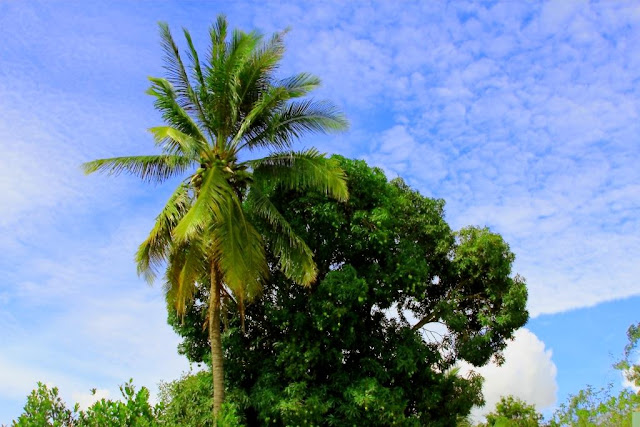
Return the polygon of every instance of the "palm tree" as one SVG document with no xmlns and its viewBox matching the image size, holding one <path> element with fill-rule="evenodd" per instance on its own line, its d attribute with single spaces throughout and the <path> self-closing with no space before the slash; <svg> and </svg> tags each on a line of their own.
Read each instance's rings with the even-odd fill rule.
<svg viewBox="0 0 640 427">
<path fill-rule="evenodd" d="M 190 64 L 188 72 L 167 24 L 161 23 L 160 28 L 167 78 L 150 78 L 151 87 L 148 91 L 167 125 L 150 129 L 162 154 L 111 158 L 92 161 L 82 165 L 86 174 L 101 171 L 114 176 L 124 171 L 151 182 L 162 182 L 174 176 L 187 175 L 166 203 L 148 237 L 141 245 L 136 256 L 138 272 L 152 282 L 162 266 L 166 266 L 166 292 L 179 314 L 183 314 L 193 297 L 197 286 L 209 286 L 208 324 L 211 347 L 214 397 L 214 417 L 218 414 L 224 398 L 223 365 L 220 317 L 222 296 L 234 300 L 242 317 L 245 302 L 257 296 L 269 270 L 265 253 L 266 242 L 277 258 L 278 266 L 288 278 L 302 285 L 310 285 L 315 279 L 317 272 L 310 249 L 295 233 L 266 195 L 269 189 L 310 189 L 319 190 L 339 200 L 346 200 L 348 194 L 344 173 L 336 163 L 313 149 L 297 152 L 291 150 L 292 143 L 305 133 L 338 131 L 347 128 L 346 120 L 331 103 L 303 98 L 321 83 L 317 77 L 304 73 L 280 80 L 273 77 L 284 52 L 283 33 L 278 33 L 265 43 L 260 33 L 235 30 L 227 41 L 227 21 L 220 15 L 210 30 L 210 45 L 206 62 L 201 62 L 188 31 L 184 30 Z M 246 210 L 270 225 L 275 232 L 263 237 L 255 229 L 246 215 Z M 269 153 L 265 158 L 248 159 L 257 150 Z"/>
</svg>

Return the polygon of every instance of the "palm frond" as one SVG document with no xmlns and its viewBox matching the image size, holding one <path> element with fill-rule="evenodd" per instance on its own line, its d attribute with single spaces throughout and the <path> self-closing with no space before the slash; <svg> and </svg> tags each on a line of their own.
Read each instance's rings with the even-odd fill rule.
<svg viewBox="0 0 640 427">
<path fill-rule="evenodd" d="M 264 158 L 248 162 L 253 168 L 253 177 L 256 183 L 270 183 L 285 189 L 296 190 L 310 189 L 322 192 L 340 201 L 346 201 L 348 197 L 348 191 L 345 173 L 334 159 L 327 158 L 315 149 L 310 149 L 300 152 L 292 152 L 276 153 Z"/>
<path fill-rule="evenodd" d="M 210 48 L 212 57 L 223 56 L 226 54 L 226 41 L 228 24 L 227 23 L 226 16 L 223 14 L 219 14 L 216 19 L 216 23 L 211 26 L 209 31 L 212 44 Z"/>
<path fill-rule="evenodd" d="M 291 147 L 294 141 L 300 138 L 306 133 L 327 133 L 345 130 L 348 126 L 348 122 L 335 106 L 328 102 L 322 101 L 304 100 L 306 101 L 291 102 L 275 111 L 268 119 L 264 121 L 264 127 L 256 126 L 244 135 L 244 141 L 238 148 L 246 147 L 251 149 L 256 148 L 266 148 L 287 149 Z"/>
<path fill-rule="evenodd" d="M 177 96 L 172 84 L 168 80 L 160 78 L 148 77 L 152 84 L 146 93 L 155 97 L 154 105 L 162 114 L 164 121 L 180 131 L 198 140 L 207 141 L 197 124 L 177 100 Z"/>
<path fill-rule="evenodd" d="M 204 171 L 202 185 L 196 199 L 189 210 L 180 221 L 173 231 L 173 237 L 179 242 L 184 242 L 192 238 L 196 233 L 201 232 L 211 226 L 212 222 L 224 222 L 228 216 L 233 205 L 241 206 L 236 194 L 225 177 L 224 172 L 218 167 L 214 167 Z"/>
<path fill-rule="evenodd" d="M 135 257 L 138 274 L 143 276 L 148 283 L 152 283 L 155 279 L 159 267 L 166 261 L 172 245 L 172 231 L 189 209 L 192 202 L 188 186 L 183 184 L 176 189 L 167 202 L 165 206 L 156 219 L 154 226 L 145 241 L 140 245 Z"/>
<path fill-rule="evenodd" d="M 260 293 L 262 281 L 268 273 L 268 267 L 265 254 L 263 241 L 260 235 L 246 219 L 241 206 L 230 201 L 229 210 L 230 214 L 221 221 L 214 224 L 211 229 L 212 243 L 214 250 L 214 258 L 217 262 L 223 277 L 224 284 L 233 292 L 239 305 L 244 301 L 249 301 Z"/>
<path fill-rule="evenodd" d="M 211 96 L 206 86 L 205 77 L 203 73 L 202 66 L 197 52 L 194 46 L 191 35 L 188 30 L 183 28 L 183 32 L 189 49 L 188 54 L 191 64 L 191 68 L 194 80 L 197 82 L 195 91 L 202 107 L 201 116 L 202 114 L 202 126 L 206 128 L 212 141 L 214 140 L 215 128 L 215 118 L 212 111 L 209 107 L 211 104 Z"/>
<path fill-rule="evenodd" d="M 254 102 L 259 99 L 272 83 L 273 78 L 273 74 L 278 67 L 279 63 L 283 56 L 285 50 L 283 40 L 287 30 L 274 34 L 269 41 L 259 48 L 255 49 L 250 59 L 239 75 L 239 79 L 243 82 L 243 89 L 240 95 L 243 111 L 249 111 Z"/>
<path fill-rule="evenodd" d="M 261 34 L 255 31 L 248 33 L 239 30 L 235 30 L 229 45 L 225 71 L 228 77 L 228 81 L 233 85 L 240 85 L 245 82 L 240 81 L 239 76 L 246 67 L 262 38 Z M 240 93 L 235 93 L 235 95 L 240 95 Z"/>
<path fill-rule="evenodd" d="M 179 50 L 171 34 L 168 24 L 163 22 L 159 22 L 161 42 L 165 55 L 164 60 L 166 69 L 168 73 L 168 79 L 174 87 L 178 104 L 186 111 L 195 113 L 203 125 L 206 124 L 203 108 L 196 91 L 193 88 L 186 70 L 180 55 Z"/>
<path fill-rule="evenodd" d="M 187 29 L 183 27 L 183 32 L 189 49 L 188 56 L 190 60 L 193 72 L 193 76 L 197 83 L 204 90 L 205 84 L 204 77 L 201 66 L 199 58 L 197 51 L 194 46 L 191 35 Z"/>
<path fill-rule="evenodd" d="M 198 158 L 200 154 L 207 150 L 207 145 L 206 141 L 201 141 L 176 129 L 169 126 L 160 126 L 158 127 L 149 128 L 149 130 L 153 135 L 157 145 L 161 147 L 165 153 L 176 154 L 180 154 L 186 157 L 194 159 Z"/>
<path fill-rule="evenodd" d="M 204 72 L 204 78 L 207 95 L 207 116 L 216 138 L 216 144 L 222 144 L 226 137 L 227 133 L 229 111 L 228 110 L 228 103 L 225 96 L 227 90 L 228 82 L 227 77 L 225 73 L 228 54 L 227 33 L 227 23 L 225 15 L 219 15 L 215 24 L 212 25 L 209 31 L 210 35 L 210 48 Z"/>
<path fill-rule="evenodd" d="M 188 304 L 193 300 L 199 278 L 206 277 L 206 257 L 202 249 L 200 241 L 192 242 L 188 245 L 174 246 L 167 266 L 165 288 L 169 301 L 173 304 L 179 316 L 184 316 Z"/>
<path fill-rule="evenodd" d="M 314 282 L 317 275 L 317 269 L 313 259 L 313 253 L 303 240 L 296 234 L 288 222 L 264 193 L 259 190 L 257 186 L 252 186 L 247 201 L 248 208 L 253 214 L 267 222 L 271 228 L 271 232 L 267 234 L 266 238 L 278 260 L 279 267 L 286 277 L 301 285 L 307 286 Z"/>
<path fill-rule="evenodd" d="M 297 98 L 305 96 L 311 91 L 319 87 L 321 83 L 320 78 L 308 73 L 301 73 L 279 81 L 276 86 L 285 88 L 289 94 L 290 98 Z"/>
<path fill-rule="evenodd" d="M 248 62 L 262 36 L 256 32 L 246 33 L 235 29 L 230 43 L 224 69 L 225 91 L 224 96 L 226 103 L 225 107 L 227 120 L 227 124 L 226 128 L 230 131 L 238 121 L 242 119 L 241 114 L 242 95 L 244 82 L 239 78 L 243 69 L 246 68 Z"/>
<path fill-rule="evenodd" d="M 213 114 L 212 119 L 216 127 L 217 146 L 221 149 L 226 149 L 227 137 L 233 135 L 237 123 L 243 119 L 242 104 L 242 95 L 244 91 L 244 86 L 251 83 L 243 80 L 243 70 L 251 66 L 251 57 L 262 37 L 258 32 L 247 33 L 237 30 L 233 31 L 230 42 L 226 42 L 226 23 L 219 21 L 211 33 L 211 54 L 206 71 L 205 83 L 209 94 L 209 106 Z"/>
<path fill-rule="evenodd" d="M 316 131 L 325 132 L 342 129 L 346 122 L 333 106 L 327 103 L 308 101 L 293 103 L 290 100 L 304 95 L 319 85 L 320 81 L 317 77 L 307 73 L 301 73 L 281 81 L 276 86 L 265 83 L 265 87 L 258 90 L 258 94 L 251 98 L 252 104 L 246 110 L 244 118 L 235 131 L 235 135 L 231 143 L 233 148 L 239 145 L 241 140 L 252 140 L 255 135 L 263 135 L 265 144 L 279 147 L 290 146 L 292 139 L 300 136 L 305 131 Z M 279 138 L 285 137 L 289 140 L 286 144 L 272 143 Z M 266 80 L 271 76 L 262 76 Z"/>
<path fill-rule="evenodd" d="M 103 172 L 109 175 L 118 175 L 123 172 L 137 176 L 145 181 L 158 183 L 164 181 L 169 178 L 184 172 L 191 166 L 193 160 L 187 157 L 176 155 L 164 154 L 163 155 L 133 156 L 109 158 L 96 160 L 84 163 L 82 167 L 85 174 L 90 174 L 96 172 Z"/>
<path fill-rule="evenodd" d="M 270 87 L 264 95 L 252 105 L 252 109 L 248 111 L 237 130 L 231 142 L 231 147 L 237 147 L 240 142 L 243 138 L 245 134 L 250 128 L 256 120 L 265 115 L 269 115 L 270 112 L 277 108 L 289 99 L 288 93 L 284 88 L 278 87 Z"/>
</svg>

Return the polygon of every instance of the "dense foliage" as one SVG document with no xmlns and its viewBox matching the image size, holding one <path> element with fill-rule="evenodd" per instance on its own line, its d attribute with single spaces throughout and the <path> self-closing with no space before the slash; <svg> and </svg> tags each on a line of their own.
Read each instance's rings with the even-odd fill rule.
<svg viewBox="0 0 640 427">
<path fill-rule="evenodd" d="M 368 167 L 364 162 L 333 157 L 348 176 L 350 201 L 341 203 L 321 192 L 287 189 L 265 182 L 259 190 L 268 196 L 296 235 L 304 239 L 315 254 L 318 279 L 311 287 L 299 287 L 281 272 L 271 246 L 267 246 L 271 276 L 265 283 L 262 298 L 247 307 L 244 331 L 238 317 L 224 314 L 237 311 L 233 297 L 224 299 L 221 331 L 224 343 L 229 398 L 214 421 L 210 409 L 212 374 L 204 371 L 161 386 L 159 405 L 150 405 L 146 388 L 136 392 L 130 383 L 122 387 L 123 401 L 101 400 L 85 411 L 67 410 L 56 391 L 42 386 L 31 395 L 17 425 L 231 425 L 453 425 L 475 405 L 483 404 L 480 375 L 460 376 L 455 362 L 463 359 L 477 366 L 497 358 L 515 329 L 526 323 L 526 287 L 521 278 L 511 276 L 512 253 L 501 237 L 483 228 L 468 227 L 454 233 L 444 219 L 444 201 L 423 197 L 399 179 L 388 182 L 381 170 Z M 194 362 L 210 362 L 207 321 L 208 287 L 199 287 L 183 318 L 177 316 L 170 295 L 168 299 L 170 323 L 185 338 L 179 349 Z M 267 234 L 275 232 L 266 219 L 247 211 L 246 215 L 266 237 L 265 242 L 275 242 Z"/>
<path fill-rule="evenodd" d="M 211 390 L 212 376 L 210 371 L 201 371 L 194 374 L 186 374 L 178 380 L 167 383 L 162 383 L 160 387 L 160 402 L 162 409 L 160 420 L 163 425 L 171 426 L 200 427 L 208 426 L 231 427 L 245 425 L 238 413 L 236 404 L 228 401 L 224 403 L 214 424 L 212 413 L 210 409 L 212 401 Z"/>
<path fill-rule="evenodd" d="M 310 288 L 300 288 L 279 274 L 272 259 L 272 274 L 261 299 L 247 308 L 244 333 L 233 316 L 228 319 L 224 334 L 227 386 L 248 424 L 311 425 L 453 425 L 458 415 L 467 415 L 473 405 L 482 403 L 480 376 L 460 377 L 453 368 L 459 359 L 479 366 L 498 356 L 513 332 L 527 321 L 526 288 L 522 279 L 510 273 L 514 257 L 501 237 L 486 229 L 470 227 L 454 233 L 444 219 L 444 201 L 423 197 L 399 179 L 388 182 L 381 170 L 369 168 L 364 162 L 337 158 L 348 176 L 350 201 L 339 203 L 318 192 L 282 191 L 281 187 L 263 188 L 297 233 L 315 253 L 319 280 Z M 185 338 L 179 349 L 193 361 L 207 361 L 207 335 L 202 328 L 206 315 L 206 290 L 201 290 L 182 321 L 170 311 L 170 323 Z M 257 217 L 256 222 L 265 234 L 271 231 Z M 232 300 L 226 309 L 233 310 Z"/>
</svg>

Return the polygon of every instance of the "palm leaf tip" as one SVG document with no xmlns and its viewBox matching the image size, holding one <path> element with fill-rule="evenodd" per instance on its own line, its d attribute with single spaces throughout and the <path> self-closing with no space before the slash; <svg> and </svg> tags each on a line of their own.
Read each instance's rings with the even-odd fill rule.
<svg viewBox="0 0 640 427">
<path fill-rule="evenodd" d="M 89 175 L 97 171 L 98 170 L 95 165 L 95 162 L 86 162 L 80 165 L 80 167 L 83 172 L 85 175 Z"/>
</svg>

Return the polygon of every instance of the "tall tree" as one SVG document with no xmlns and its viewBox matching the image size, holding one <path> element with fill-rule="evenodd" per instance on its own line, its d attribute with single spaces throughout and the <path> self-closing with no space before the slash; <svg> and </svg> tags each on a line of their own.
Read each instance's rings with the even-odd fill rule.
<svg viewBox="0 0 640 427">
<path fill-rule="evenodd" d="M 221 341 L 221 298 L 232 300 L 243 317 L 244 303 L 258 295 L 269 270 L 265 253 L 265 243 L 271 248 L 284 275 L 299 284 L 308 285 L 316 279 L 317 271 L 310 248 L 297 235 L 266 194 L 274 189 L 295 190 L 314 189 L 342 201 L 348 196 L 344 174 L 337 163 L 313 149 L 299 152 L 290 151 L 293 142 L 307 132 L 343 131 L 347 125 L 346 119 L 328 102 L 303 98 L 321 83 L 317 77 L 303 73 L 279 80 L 274 75 L 284 54 L 283 33 L 278 33 L 265 42 L 259 33 L 234 30 L 229 37 L 225 16 L 220 16 L 210 30 L 210 44 L 205 62 L 201 62 L 189 32 L 184 30 L 190 64 L 186 68 L 167 24 L 161 23 L 160 28 L 167 78 L 150 78 L 152 85 L 147 92 L 155 98 L 155 107 L 161 112 L 166 125 L 149 129 L 162 153 L 156 155 L 119 157 L 92 161 L 84 164 L 85 173 L 104 172 L 113 176 L 125 171 L 150 182 L 161 182 L 178 175 L 188 175 L 175 191 L 158 217 L 149 237 L 142 243 L 136 256 L 139 272 L 152 282 L 161 267 L 166 264 L 167 294 L 180 316 L 200 285 L 208 286 L 208 324 L 212 361 L 214 400 L 214 416 L 220 410 L 224 397 L 223 355 Z M 245 209 L 268 223 L 273 231 L 265 241 L 247 218 Z M 256 150 L 269 153 L 266 157 L 246 160 Z"/>
<path fill-rule="evenodd" d="M 349 180 L 349 202 L 339 203 L 315 191 L 273 193 L 272 199 L 295 230 L 313 250 L 319 273 L 316 281 L 309 289 L 294 285 L 274 268 L 261 298 L 247 308 L 246 333 L 241 333 L 238 319 L 229 319 L 232 327 L 224 337 L 229 398 L 249 425 L 361 425 L 374 426 L 407 425 L 450 426 L 469 413 L 473 405 L 482 405 L 481 378 L 478 374 L 461 375 L 455 368 L 460 359 L 478 367 L 499 356 L 516 329 L 527 323 L 525 280 L 511 272 L 514 255 L 502 237 L 484 228 L 469 227 L 454 232 L 444 219 L 444 201 L 424 197 L 398 179 L 388 181 L 380 169 L 369 168 L 364 162 L 338 158 Z M 183 323 L 170 312 L 170 322 L 184 339 L 179 349 L 194 361 L 204 360 L 207 339 L 199 327 L 205 315 L 197 302 L 189 307 Z M 255 227 L 269 234 L 269 224 L 255 219 Z"/>
</svg>

